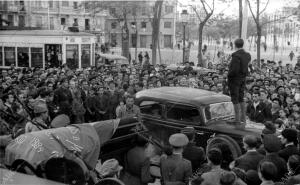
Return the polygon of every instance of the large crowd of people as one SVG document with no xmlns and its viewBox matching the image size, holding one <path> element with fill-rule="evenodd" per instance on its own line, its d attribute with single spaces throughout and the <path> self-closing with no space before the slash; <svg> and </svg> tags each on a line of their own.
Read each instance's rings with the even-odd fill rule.
<svg viewBox="0 0 300 185">
<path fill-rule="evenodd" d="M 230 59 L 214 64 L 209 62 L 208 66 L 211 71 L 204 73 L 200 70 L 193 70 L 194 62 L 185 62 L 183 68 L 170 69 L 165 65 L 150 65 L 148 57 L 139 56 L 139 62 L 120 66 L 102 64 L 84 69 L 70 70 L 67 65 L 56 68 L 25 68 L 21 69 L 12 67 L 8 69 L 2 69 L 0 77 L 0 110 L 1 160 L 4 156 L 4 149 L 8 142 L 22 134 L 52 128 L 62 127 L 71 124 L 79 124 L 118 118 L 140 117 L 140 111 L 138 106 L 134 105 L 135 94 L 142 90 L 166 86 L 198 88 L 229 95 L 228 80 L 228 67 Z M 194 145 L 193 140 L 195 132 L 191 127 L 182 132 L 171 136 L 169 141 L 173 151 L 161 159 L 161 179 L 165 185 L 175 181 L 177 185 L 186 184 L 209 184 L 218 185 L 245 184 L 252 185 L 261 184 L 265 185 L 280 182 L 286 184 L 293 184 L 300 183 L 300 158 L 298 148 L 298 133 L 300 126 L 300 56 L 296 64 L 282 65 L 282 61 L 254 60 L 249 65 L 250 74 L 246 79 L 245 101 L 247 120 L 263 124 L 265 128 L 260 139 L 248 134 L 242 139 L 246 153 L 233 161 L 225 170 L 222 164 L 222 153 L 220 149 L 215 148 L 205 153 L 203 148 Z M 129 167 L 128 173 L 139 178 L 138 184 L 146 184 L 155 179 L 141 168 L 145 158 L 138 157 L 131 165 L 138 165 L 139 168 Z M 137 152 L 128 151 L 133 157 L 146 150 L 145 143 L 141 142 L 137 144 Z M 175 162 L 181 164 L 174 167 Z M 277 137 L 279 133 L 281 140 Z"/>
</svg>

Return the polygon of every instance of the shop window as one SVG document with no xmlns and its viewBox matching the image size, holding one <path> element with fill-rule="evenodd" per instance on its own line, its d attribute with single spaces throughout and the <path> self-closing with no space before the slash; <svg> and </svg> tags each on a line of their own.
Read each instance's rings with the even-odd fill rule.
<svg viewBox="0 0 300 185">
<path fill-rule="evenodd" d="M 18 63 L 18 67 L 29 67 L 29 48 L 23 47 L 18 47 L 17 49 Z"/>
<path fill-rule="evenodd" d="M 45 47 L 45 58 L 46 66 L 49 67 L 58 67 L 60 66 L 62 62 L 61 51 L 61 45 L 55 44 L 46 44 Z"/>
<path fill-rule="evenodd" d="M 79 60 L 78 51 L 78 45 L 76 44 L 70 44 L 66 45 L 66 60 L 67 64 L 70 69 L 74 69 L 78 68 L 78 61 L 79 63 L 78 58 Z"/>
<path fill-rule="evenodd" d="M 33 67 L 42 68 L 43 66 L 43 48 L 31 48 L 31 67 Z"/>
<path fill-rule="evenodd" d="M 4 47 L 4 56 L 5 66 L 17 65 L 16 64 L 15 49 L 15 47 Z"/>
<path fill-rule="evenodd" d="M 90 52 L 90 44 L 82 44 L 81 47 L 81 67 L 84 68 L 89 67 L 90 65 L 90 57 L 91 59 L 90 55 L 91 57 Z"/>
</svg>

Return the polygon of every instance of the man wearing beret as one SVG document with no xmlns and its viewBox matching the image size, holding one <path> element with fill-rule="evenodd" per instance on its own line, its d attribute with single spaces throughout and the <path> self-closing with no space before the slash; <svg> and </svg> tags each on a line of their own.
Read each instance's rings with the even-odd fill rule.
<svg viewBox="0 0 300 185">
<path fill-rule="evenodd" d="M 44 103 L 38 103 L 34 105 L 34 112 L 35 116 L 32 121 L 26 123 L 25 130 L 26 133 L 31 132 L 37 131 L 49 128 L 46 122 L 47 122 L 49 117 L 48 112 L 47 105 Z"/>
<path fill-rule="evenodd" d="M 182 156 L 184 146 L 186 146 L 187 145 L 189 141 L 186 135 L 181 133 L 170 135 L 169 142 L 173 149 L 173 151 L 172 155 L 168 156 L 167 158 L 163 158 L 161 161 L 162 183 L 162 184 L 167 185 L 188 185 L 189 179 L 189 178 L 192 174 L 192 166 L 190 161 L 183 158 L 183 154 Z"/>
<path fill-rule="evenodd" d="M 232 59 L 229 65 L 228 78 L 228 85 L 230 93 L 232 103 L 234 104 L 235 118 L 235 122 L 240 123 L 244 126 L 245 126 L 246 116 L 246 106 L 244 102 L 244 97 L 245 83 L 246 77 L 248 74 L 248 65 L 251 60 L 251 55 L 243 49 L 244 42 L 243 39 L 238 39 L 234 41 L 235 48 L 238 50 L 232 54 Z"/>
<path fill-rule="evenodd" d="M 283 149 L 278 152 L 279 156 L 283 158 L 287 161 L 290 156 L 296 154 L 298 155 L 299 153 L 297 146 L 298 142 L 298 138 L 297 137 L 298 133 L 297 130 L 290 128 L 286 128 L 288 129 L 284 129 L 281 133 L 281 142 L 284 146 L 284 149 Z"/>
</svg>

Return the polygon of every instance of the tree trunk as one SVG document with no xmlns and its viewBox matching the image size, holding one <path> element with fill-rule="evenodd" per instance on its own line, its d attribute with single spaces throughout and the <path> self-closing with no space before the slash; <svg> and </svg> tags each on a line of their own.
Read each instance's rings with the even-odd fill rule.
<svg viewBox="0 0 300 185">
<path fill-rule="evenodd" d="M 199 33 L 198 38 L 199 42 L 198 47 L 198 65 L 199 63 L 201 67 L 206 67 L 205 61 L 203 60 L 202 51 L 202 37 L 203 33 L 204 23 L 200 23 L 199 26 L 198 35 Z"/>
<path fill-rule="evenodd" d="M 157 41 L 158 39 L 157 45 L 159 57 L 159 64 L 162 64 L 161 52 L 160 47 L 160 35 L 159 33 L 158 37 Z"/>
<path fill-rule="evenodd" d="M 159 41 L 158 41 L 160 29 L 161 9 L 162 11 L 163 0 L 157 0 L 155 3 L 154 11 L 154 15 L 152 23 L 152 64 L 155 65 L 156 65 L 156 55 L 158 44 Z"/>
<path fill-rule="evenodd" d="M 259 26 L 257 26 L 257 38 L 258 36 L 257 41 L 257 57 L 258 67 L 260 68 L 261 65 L 260 60 L 260 55 L 261 51 L 260 53 L 261 41 L 261 27 Z"/>
<path fill-rule="evenodd" d="M 243 17 L 243 13 L 242 10 L 243 12 L 242 0 L 239 0 L 239 38 L 241 38 L 242 34 L 242 27 Z"/>
<path fill-rule="evenodd" d="M 124 27 L 122 29 L 122 37 L 121 35 L 122 41 L 122 56 L 126 57 L 129 61 L 130 60 L 129 53 L 129 46 L 130 48 L 129 41 L 129 31 L 127 21 L 127 17 L 125 12 L 124 14 L 124 21 L 125 19 Z"/>
</svg>

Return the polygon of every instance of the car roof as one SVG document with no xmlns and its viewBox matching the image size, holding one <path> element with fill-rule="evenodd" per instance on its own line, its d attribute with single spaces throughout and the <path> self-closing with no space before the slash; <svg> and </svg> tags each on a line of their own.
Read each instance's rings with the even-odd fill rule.
<svg viewBox="0 0 300 185">
<path fill-rule="evenodd" d="M 182 87 L 159 87 L 161 88 L 156 88 L 144 90 L 137 93 L 136 96 L 138 102 L 142 99 L 154 99 L 158 100 L 174 102 L 178 102 L 184 104 L 188 104 L 193 105 L 199 107 L 199 106 L 203 106 L 215 103 L 227 102 L 231 101 L 230 97 L 225 95 L 205 90 L 192 88 Z"/>
</svg>

